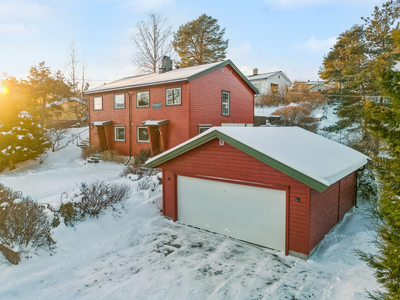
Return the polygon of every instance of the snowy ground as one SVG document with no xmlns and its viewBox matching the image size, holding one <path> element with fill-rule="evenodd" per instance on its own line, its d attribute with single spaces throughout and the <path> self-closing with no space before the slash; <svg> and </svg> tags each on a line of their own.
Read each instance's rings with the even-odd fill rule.
<svg viewBox="0 0 400 300">
<path fill-rule="evenodd" d="M 284 255 L 280 252 L 251 245 L 225 237 L 201 231 L 164 219 L 160 214 L 161 186 L 153 192 L 147 191 L 134 192 L 127 203 L 128 210 L 117 219 L 110 210 L 98 218 L 79 223 L 73 228 L 61 225 L 52 231 L 57 243 L 56 252 L 51 255 L 46 252 L 33 255 L 16 266 L 10 265 L 0 254 L 0 299 L 367 299 L 365 292 L 377 287 L 371 270 L 352 253 L 353 248 L 370 251 L 368 241 L 374 232 L 368 229 L 365 215 L 362 209 L 347 215 L 340 225 L 324 239 L 317 252 L 307 261 Z M 40 202 L 58 203 L 62 192 L 76 189 L 76 183 L 98 180 L 129 183 L 135 186 L 135 182 L 118 177 L 124 166 L 113 163 L 85 164 L 80 158 L 80 149 L 74 144 L 58 152 L 51 153 L 43 165 L 26 168 L 0 175 L 0 182 L 33 197 Z"/>
</svg>

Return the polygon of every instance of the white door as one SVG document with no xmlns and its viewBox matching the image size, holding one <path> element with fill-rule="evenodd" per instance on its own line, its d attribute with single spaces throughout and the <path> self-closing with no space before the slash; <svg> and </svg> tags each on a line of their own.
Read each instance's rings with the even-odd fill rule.
<svg viewBox="0 0 400 300">
<path fill-rule="evenodd" d="M 286 192 L 284 191 L 223 182 L 182 176 L 178 176 L 178 221 L 185 224 L 194 226 L 199 228 L 263 246 L 284 251 L 285 247 L 286 205 Z"/>
</svg>

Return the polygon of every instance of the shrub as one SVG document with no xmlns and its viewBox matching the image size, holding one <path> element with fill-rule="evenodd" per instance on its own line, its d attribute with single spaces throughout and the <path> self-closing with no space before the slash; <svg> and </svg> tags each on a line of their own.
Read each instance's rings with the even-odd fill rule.
<svg viewBox="0 0 400 300">
<path fill-rule="evenodd" d="M 91 147 L 86 147 L 82 148 L 81 157 L 82 159 L 86 160 L 87 158 L 99 153 L 99 147 L 97 146 L 89 146 Z"/>
<path fill-rule="evenodd" d="M 284 91 L 282 92 L 274 93 L 268 92 L 270 93 L 261 94 L 257 96 L 256 97 L 256 105 L 259 106 L 276 106 L 285 105 L 286 103 L 285 93 Z"/>
<path fill-rule="evenodd" d="M 147 190 L 152 186 L 150 181 L 148 177 L 144 177 L 146 178 L 142 178 L 141 180 L 137 181 L 137 185 L 136 187 L 137 191 L 143 190 Z"/>
<path fill-rule="evenodd" d="M 131 191 L 131 187 L 127 184 L 114 184 L 97 181 L 91 184 L 83 183 L 80 184 L 78 193 L 67 194 L 67 198 L 73 197 L 70 201 L 63 203 L 58 211 L 59 215 L 64 218 L 64 223 L 68 226 L 73 226 L 76 222 L 84 220 L 88 216 L 91 218 L 98 217 L 99 214 L 110 207 L 116 212 L 119 213 L 125 209 L 124 203 L 130 195 Z"/>
<path fill-rule="evenodd" d="M 19 259 L 19 253 L 27 251 L 31 248 L 37 249 L 42 248 L 53 249 L 55 243 L 50 234 L 51 227 L 47 218 L 46 207 L 40 204 L 28 197 L 23 197 L 21 192 L 16 192 L 9 188 L 7 188 L 0 184 L 0 244 L 3 245 L 3 254 L 5 246 L 6 252 L 16 254 L 18 259 L 11 263 L 18 263 Z"/>
<path fill-rule="evenodd" d="M 134 155 L 133 158 L 134 158 L 133 165 L 135 167 L 139 167 L 145 163 L 147 161 L 151 154 L 151 150 L 149 149 L 145 149 L 147 150 L 142 149 L 139 153 Z"/>
<path fill-rule="evenodd" d="M 126 161 L 126 157 L 120 154 L 118 151 L 114 150 L 110 150 L 108 151 L 103 151 L 101 156 L 102 160 L 107 161 L 111 161 L 120 163 L 124 163 Z"/>
<path fill-rule="evenodd" d="M 311 117 L 311 112 L 302 106 L 298 105 L 299 106 L 290 106 L 281 108 L 272 113 L 272 115 L 278 115 L 282 118 L 276 122 L 277 125 L 286 126 L 298 126 L 311 131 L 314 132 L 316 131 L 318 124 L 315 119 Z"/>
</svg>

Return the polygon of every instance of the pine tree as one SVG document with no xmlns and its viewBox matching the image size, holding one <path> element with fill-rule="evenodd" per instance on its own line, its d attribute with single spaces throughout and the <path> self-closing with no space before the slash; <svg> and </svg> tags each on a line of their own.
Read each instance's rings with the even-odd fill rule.
<svg viewBox="0 0 400 300">
<path fill-rule="evenodd" d="M 211 63 L 221 61 L 226 58 L 226 52 L 229 40 L 224 40 L 225 28 L 221 30 L 218 24 L 218 20 L 204 14 L 195 20 L 189 22 L 179 27 L 178 31 L 173 34 L 174 38 L 172 43 L 175 50 L 180 57 L 180 67 L 186 67 Z"/>
<path fill-rule="evenodd" d="M 8 93 L 0 93 L 0 169 L 8 165 L 12 171 L 15 167 L 15 163 L 36 157 L 44 151 L 49 145 L 44 136 L 44 131 L 36 121 L 32 114 L 28 112 L 30 102 L 26 92 L 26 83 L 23 81 L 20 82 L 12 77 L 2 81 L 2 86 L 6 86 Z"/>
<path fill-rule="evenodd" d="M 34 66 L 30 69 L 28 77 L 28 82 L 30 90 L 29 93 L 29 97 L 39 105 L 40 105 L 40 124 L 43 128 L 45 126 L 47 115 L 47 104 L 69 98 L 69 97 L 73 96 L 73 86 L 69 85 L 66 80 L 62 72 L 59 70 L 53 73 L 50 68 L 45 65 L 45 62 L 40 62 L 38 66 Z"/>
</svg>

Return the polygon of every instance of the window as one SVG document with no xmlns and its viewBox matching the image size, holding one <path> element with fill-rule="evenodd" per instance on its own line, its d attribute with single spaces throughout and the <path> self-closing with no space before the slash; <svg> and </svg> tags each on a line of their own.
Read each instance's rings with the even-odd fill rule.
<svg viewBox="0 0 400 300">
<path fill-rule="evenodd" d="M 167 88 L 166 91 L 166 105 L 170 106 L 175 105 L 181 105 L 181 88 L 179 87 L 175 88 Z"/>
<path fill-rule="evenodd" d="M 272 93 L 274 94 L 279 92 L 279 86 L 280 85 L 271 83 L 271 93 Z"/>
<path fill-rule="evenodd" d="M 125 141 L 125 126 L 115 126 L 114 129 L 114 140 L 117 141 Z"/>
<path fill-rule="evenodd" d="M 199 125 L 199 128 L 198 133 L 200 134 L 204 132 L 212 127 L 212 125 Z"/>
<path fill-rule="evenodd" d="M 114 94 L 114 109 L 124 109 L 125 107 L 125 94 Z"/>
<path fill-rule="evenodd" d="M 98 97 L 93 97 L 93 110 L 102 110 L 102 96 L 96 96 Z"/>
<path fill-rule="evenodd" d="M 223 91 L 222 94 L 222 115 L 225 116 L 229 116 L 230 114 L 230 92 L 227 92 Z"/>
<path fill-rule="evenodd" d="M 143 142 L 148 143 L 149 141 L 149 137 L 148 128 L 146 127 L 138 126 L 137 129 L 137 141 L 139 142 Z"/>
<path fill-rule="evenodd" d="M 136 96 L 137 100 L 137 107 L 149 107 L 149 91 L 143 91 L 141 92 L 137 92 Z"/>
</svg>

